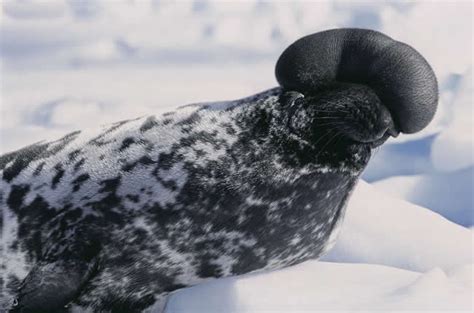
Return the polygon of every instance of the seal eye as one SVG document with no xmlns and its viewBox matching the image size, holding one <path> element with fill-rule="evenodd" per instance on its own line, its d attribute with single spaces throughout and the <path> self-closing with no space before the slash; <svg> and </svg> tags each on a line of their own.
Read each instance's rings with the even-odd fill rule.
<svg viewBox="0 0 474 313">
<path fill-rule="evenodd" d="M 280 103 L 282 103 L 286 108 L 290 108 L 291 109 L 296 105 L 302 101 L 303 101 L 304 97 L 305 96 L 301 93 L 294 91 L 290 91 L 282 94 L 281 93 L 280 99 Z"/>
<path fill-rule="evenodd" d="M 280 103 L 285 107 L 288 112 L 288 115 L 286 123 L 289 129 L 292 133 L 301 137 L 310 130 L 307 124 L 309 118 L 308 113 L 306 108 L 304 95 L 298 92 L 292 91 L 283 93 L 280 97 Z"/>
</svg>

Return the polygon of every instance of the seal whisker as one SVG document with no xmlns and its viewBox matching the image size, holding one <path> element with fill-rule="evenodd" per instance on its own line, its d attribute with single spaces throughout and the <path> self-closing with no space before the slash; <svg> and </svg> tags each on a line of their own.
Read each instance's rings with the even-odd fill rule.
<svg viewBox="0 0 474 313">
<path fill-rule="evenodd" d="M 341 134 L 339 132 L 335 130 L 335 134 L 321 147 L 321 149 L 315 157 L 317 159 L 320 154 L 324 151 L 324 147 L 325 149 L 327 145 L 328 146 L 329 143 L 339 135 Z"/>
<path fill-rule="evenodd" d="M 346 123 L 342 122 L 327 122 L 323 123 L 319 123 L 314 126 L 319 128 L 322 127 L 338 126 L 336 125 L 346 126 Z"/>
<path fill-rule="evenodd" d="M 316 112 L 330 112 L 334 113 L 343 112 L 348 112 L 347 110 L 343 110 L 338 108 L 333 108 L 329 110 L 327 109 L 313 109 L 315 113 Z"/>
<path fill-rule="evenodd" d="M 312 144 L 315 146 L 319 143 L 325 138 L 330 135 L 333 130 L 334 129 L 328 129 L 328 131 L 324 134 L 316 141 Z"/>
</svg>

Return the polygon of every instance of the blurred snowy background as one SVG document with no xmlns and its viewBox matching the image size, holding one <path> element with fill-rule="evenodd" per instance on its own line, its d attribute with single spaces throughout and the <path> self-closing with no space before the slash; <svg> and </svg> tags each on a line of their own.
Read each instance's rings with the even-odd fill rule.
<svg viewBox="0 0 474 313">
<path fill-rule="evenodd" d="M 432 65 L 438 77 L 440 89 L 440 106 L 434 121 L 429 127 L 416 135 L 400 137 L 384 145 L 373 158 L 363 177 L 371 185 L 362 182 L 356 191 L 338 245 L 324 260 L 352 263 L 347 265 L 315 262 L 273 274 L 226 280 L 190 289 L 175 295 L 168 307 L 168 312 L 197 312 L 197 307 L 206 312 L 292 312 L 320 309 L 445 309 L 472 310 L 472 247 L 474 163 L 472 90 L 473 8 L 471 1 L 422 2 L 349 2 L 181 1 L 177 2 L 164 0 L 106 1 L 84 0 L 54 1 L 3 0 L 0 13 L 1 74 L 0 107 L 0 153 L 11 151 L 36 141 L 55 138 L 69 131 L 137 116 L 162 112 L 186 103 L 240 98 L 275 86 L 274 63 L 283 49 L 301 36 L 329 28 L 354 27 L 375 29 L 415 47 Z"/>
</svg>

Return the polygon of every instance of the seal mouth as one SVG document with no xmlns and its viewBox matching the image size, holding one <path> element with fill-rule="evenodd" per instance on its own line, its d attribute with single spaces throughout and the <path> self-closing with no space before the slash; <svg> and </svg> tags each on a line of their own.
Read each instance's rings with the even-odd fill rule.
<svg viewBox="0 0 474 313">
<path fill-rule="evenodd" d="M 351 138 L 362 144 L 368 144 L 372 148 L 376 148 L 380 146 L 390 137 L 397 138 L 400 132 L 397 129 L 394 122 L 393 118 L 391 114 L 386 107 L 382 105 L 380 108 L 380 116 L 378 121 L 378 125 L 376 125 L 372 130 L 375 137 L 360 138 L 362 137 L 356 138 Z M 367 133 L 371 134 L 370 133 L 370 125 Z M 382 131 L 377 131 L 377 129 L 382 129 Z"/>
<path fill-rule="evenodd" d="M 394 137 L 394 138 L 398 136 L 398 134 L 394 135 L 393 135 L 387 131 L 383 136 L 378 139 L 372 141 L 367 143 L 372 149 L 376 148 L 382 145 L 390 136 Z"/>
<path fill-rule="evenodd" d="M 385 106 L 372 103 L 366 107 L 351 109 L 350 107 L 336 108 L 320 111 L 315 117 L 316 122 L 315 124 L 317 128 L 325 128 L 329 132 L 335 132 L 339 134 L 350 142 L 360 145 L 366 145 L 373 149 L 380 146 L 390 137 L 396 138 L 400 133 L 396 127 L 391 114 Z"/>
<path fill-rule="evenodd" d="M 396 137 L 400 134 L 395 122 L 394 116 L 387 106 L 382 103 L 377 95 L 370 88 L 363 86 L 350 84 L 348 85 L 340 85 L 333 89 L 323 93 L 319 99 L 314 102 L 314 125 L 319 128 L 324 128 L 328 131 L 336 132 L 349 141 L 353 143 L 367 145 L 372 148 L 376 148 L 385 142 L 390 136 Z"/>
</svg>

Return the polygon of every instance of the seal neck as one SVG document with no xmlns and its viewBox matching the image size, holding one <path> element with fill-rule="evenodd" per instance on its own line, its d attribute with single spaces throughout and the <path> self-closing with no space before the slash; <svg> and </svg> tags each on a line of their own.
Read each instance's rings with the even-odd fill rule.
<svg viewBox="0 0 474 313">
<path fill-rule="evenodd" d="M 371 154 L 369 146 L 359 145 L 327 132 L 314 130 L 312 126 L 312 115 L 307 109 L 308 104 L 301 93 L 293 91 L 286 91 L 281 88 L 276 88 L 251 97 L 252 101 L 244 105 L 239 119 L 245 132 L 246 140 L 256 142 L 260 148 L 264 148 L 269 157 L 277 157 L 280 161 L 294 168 L 314 167 L 329 168 L 335 171 L 349 172 L 353 175 L 359 175 L 366 166 Z"/>
</svg>

